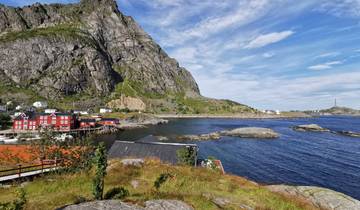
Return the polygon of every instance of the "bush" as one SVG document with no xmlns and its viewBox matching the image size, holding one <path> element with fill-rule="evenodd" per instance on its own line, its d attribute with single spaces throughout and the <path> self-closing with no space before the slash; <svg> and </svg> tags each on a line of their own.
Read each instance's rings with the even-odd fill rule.
<svg viewBox="0 0 360 210">
<path fill-rule="evenodd" d="M 23 210 L 25 207 L 26 201 L 27 203 L 26 197 L 26 193 L 24 189 L 22 188 L 20 188 L 16 191 L 17 199 L 12 202 L 6 203 L 0 203 L 0 210 Z"/>
<path fill-rule="evenodd" d="M 1 114 L 0 112 L 0 129 L 5 129 L 11 125 L 11 117 L 7 114 Z"/>
<path fill-rule="evenodd" d="M 129 192 L 126 188 L 120 187 L 117 187 L 113 188 L 106 192 L 105 197 L 104 195 L 104 199 L 108 200 L 111 199 L 122 199 L 128 196 L 129 196 Z"/>
<path fill-rule="evenodd" d="M 159 189 L 163 183 L 165 183 L 168 179 L 173 177 L 174 176 L 169 173 L 163 173 L 155 180 L 154 185 L 154 186 L 158 191 Z"/>
<path fill-rule="evenodd" d="M 198 152 L 193 149 L 195 148 L 189 147 L 185 147 L 187 148 L 183 148 L 176 151 L 178 160 L 181 164 L 192 166 L 196 165 L 195 164 L 196 152 Z"/>
<path fill-rule="evenodd" d="M 101 200 L 103 199 L 104 179 L 106 175 L 107 161 L 106 149 L 104 144 L 103 142 L 98 145 L 98 146 L 96 150 L 94 160 L 95 172 L 95 176 L 93 180 L 93 194 L 96 200 Z"/>
</svg>

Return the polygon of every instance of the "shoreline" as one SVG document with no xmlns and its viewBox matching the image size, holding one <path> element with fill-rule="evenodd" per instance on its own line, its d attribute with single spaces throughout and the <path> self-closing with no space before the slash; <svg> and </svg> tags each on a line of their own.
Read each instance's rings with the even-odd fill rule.
<svg viewBox="0 0 360 210">
<path fill-rule="evenodd" d="M 200 115 L 195 114 L 187 115 L 188 114 L 183 115 L 173 114 L 155 114 L 154 116 L 159 117 L 157 118 L 174 119 L 283 119 L 304 118 L 312 118 L 313 116 L 308 115 L 300 113 L 293 113 L 289 114 L 272 115 L 262 114 L 246 114 L 226 115 L 214 115 L 198 114 Z"/>
</svg>

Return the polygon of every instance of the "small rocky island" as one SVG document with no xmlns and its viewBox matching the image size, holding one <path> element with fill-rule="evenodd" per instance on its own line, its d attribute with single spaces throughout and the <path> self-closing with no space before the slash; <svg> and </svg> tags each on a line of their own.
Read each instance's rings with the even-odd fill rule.
<svg viewBox="0 0 360 210">
<path fill-rule="evenodd" d="M 223 136 L 227 136 L 243 138 L 260 139 L 274 139 L 279 137 L 280 135 L 271 129 L 266 128 L 252 127 L 246 127 L 244 128 L 239 128 L 231 130 L 226 130 L 217 132 L 213 132 L 208 134 L 192 135 L 187 135 L 179 136 L 178 135 L 177 140 L 186 141 L 199 141 L 216 140 L 220 139 Z"/>
<path fill-rule="evenodd" d="M 331 130 L 324 128 L 323 128 L 320 126 L 316 124 L 311 124 L 307 125 L 301 125 L 295 126 L 292 128 L 296 131 L 307 132 L 307 131 L 312 132 L 328 132 Z"/>
</svg>

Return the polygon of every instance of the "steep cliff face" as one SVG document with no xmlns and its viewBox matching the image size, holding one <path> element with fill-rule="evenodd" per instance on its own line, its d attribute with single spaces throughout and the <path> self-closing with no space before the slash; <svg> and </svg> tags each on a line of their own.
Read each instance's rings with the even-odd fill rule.
<svg viewBox="0 0 360 210">
<path fill-rule="evenodd" d="M 36 4 L 21 8 L 14 8 L 0 5 L 0 74 L 6 82 L 34 90 L 44 97 L 54 99 L 73 94 L 86 93 L 104 97 L 115 91 L 117 86 L 118 94 L 127 94 L 127 88 L 120 88 L 126 83 L 132 89 L 136 90 L 136 94 L 140 97 L 147 93 L 162 95 L 172 93 L 177 94 L 184 93 L 189 96 L 196 97 L 200 95 L 198 87 L 190 73 L 179 65 L 174 59 L 169 58 L 165 52 L 141 29 L 133 19 L 122 14 L 113 0 L 83 0 L 78 4 L 62 5 L 58 4 L 48 5 Z"/>
</svg>

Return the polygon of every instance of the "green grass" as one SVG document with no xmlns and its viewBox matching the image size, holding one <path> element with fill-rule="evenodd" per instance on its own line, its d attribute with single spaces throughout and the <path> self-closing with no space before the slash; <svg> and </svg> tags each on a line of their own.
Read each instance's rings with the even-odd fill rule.
<svg viewBox="0 0 360 210">
<path fill-rule="evenodd" d="M 72 40 L 74 39 L 82 41 L 84 43 L 86 43 L 91 46 L 96 47 L 96 44 L 90 37 L 87 33 L 79 29 L 79 24 L 60 24 L 55 26 L 43 28 L 38 28 L 20 31 L 14 32 L 10 32 L 0 36 L 0 43 L 5 43 L 12 42 L 18 40 L 26 40 L 37 37 L 41 37 L 54 38 L 52 37 L 62 38 L 66 40 Z"/>
<path fill-rule="evenodd" d="M 181 200 L 191 205 L 196 209 L 221 209 L 212 202 L 210 197 L 221 197 L 232 201 L 225 209 L 239 209 L 239 205 L 243 204 L 258 209 L 290 210 L 311 209 L 315 209 L 302 201 L 292 198 L 288 198 L 270 192 L 264 188 L 246 180 L 240 177 L 226 175 L 222 175 L 217 172 L 204 169 L 199 169 L 183 166 L 173 166 L 160 164 L 158 161 L 147 160 L 143 168 L 127 167 L 123 166 L 120 162 L 114 161 L 110 164 L 108 174 L 105 181 L 105 191 L 115 187 L 125 186 L 130 192 L 130 196 L 123 201 L 143 205 L 145 201 L 152 199 L 176 199 Z M 77 202 L 81 196 L 87 200 L 92 200 L 91 189 L 91 180 L 92 174 L 82 173 L 70 175 L 56 175 L 39 178 L 25 186 L 28 201 L 26 209 L 52 209 Z M 162 185 L 158 191 L 153 187 L 153 183 L 161 173 L 171 173 L 173 177 Z M 13 200 L 15 195 L 14 193 L 16 188 L 0 189 L 0 200 L 4 202 Z M 133 188 L 130 182 L 134 180 L 138 181 L 139 185 L 137 188 Z"/>
</svg>

